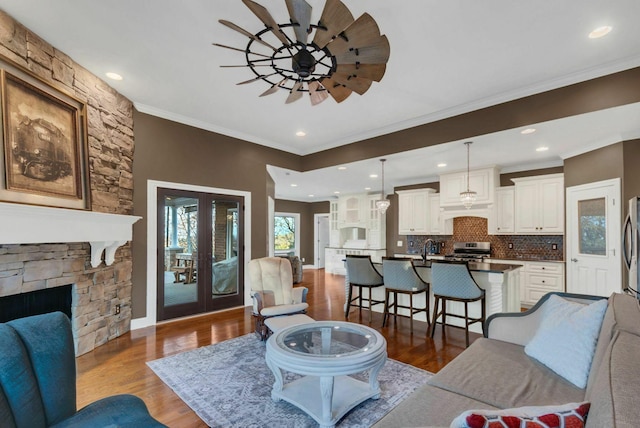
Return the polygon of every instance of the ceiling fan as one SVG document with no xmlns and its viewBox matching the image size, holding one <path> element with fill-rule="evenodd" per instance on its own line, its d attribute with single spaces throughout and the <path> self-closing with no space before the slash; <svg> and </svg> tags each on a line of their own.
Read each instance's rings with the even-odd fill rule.
<svg viewBox="0 0 640 428">
<path fill-rule="evenodd" d="M 241 85 L 263 80 L 271 86 L 259 96 L 271 95 L 281 89 L 289 92 L 286 103 L 291 103 L 303 97 L 304 93 L 308 93 L 312 105 L 317 105 L 330 96 L 338 103 L 342 102 L 353 92 L 362 95 L 369 89 L 373 81 L 379 82 L 384 75 L 390 52 L 387 36 L 381 35 L 375 20 L 366 12 L 356 20 L 346 6 L 340 0 L 327 0 L 318 24 L 311 24 L 312 7 L 304 0 L 285 0 L 291 21 L 279 25 L 266 8 L 252 0 L 241 0 L 260 20 L 267 27 L 254 34 L 229 21 L 221 19 L 220 23 L 248 37 L 249 41 L 244 49 L 215 43 L 216 46 L 245 53 L 246 65 L 224 65 L 220 67 L 248 67 L 256 76 L 236 84 Z M 268 67 L 267 72 L 261 72 Z"/>
</svg>

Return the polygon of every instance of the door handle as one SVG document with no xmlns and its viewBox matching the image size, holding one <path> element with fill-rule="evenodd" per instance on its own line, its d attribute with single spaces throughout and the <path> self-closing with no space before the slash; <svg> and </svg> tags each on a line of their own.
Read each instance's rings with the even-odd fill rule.
<svg viewBox="0 0 640 428">
<path fill-rule="evenodd" d="M 576 258 L 572 258 L 571 261 L 574 262 L 578 262 L 578 259 Z"/>
</svg>

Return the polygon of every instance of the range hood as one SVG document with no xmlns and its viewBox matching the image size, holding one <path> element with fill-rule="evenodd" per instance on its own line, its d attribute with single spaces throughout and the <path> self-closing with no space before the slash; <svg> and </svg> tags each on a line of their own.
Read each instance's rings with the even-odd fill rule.
<svg viewBox="0 0 640 428">
<path fill-rule="evenodd" d="M 0 244 L 31 244 L 54 243 L 89 242 L 91 246 L 91 264 L 94 268 L 101 264 L 103 251 L 105 255 L 105 263 L 110 266 L 114 261 L 116 249 L 132 239 L 132 225 L 142 217 L 137 216 L 123 215 L 69 209 L 7 203 L 0 203 Z"/>
</svg>

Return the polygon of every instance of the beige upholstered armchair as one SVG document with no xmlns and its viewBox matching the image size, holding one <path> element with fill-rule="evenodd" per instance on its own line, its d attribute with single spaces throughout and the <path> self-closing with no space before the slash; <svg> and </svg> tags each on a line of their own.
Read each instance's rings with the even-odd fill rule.
<svg viewBox="0 0 640 428">
<path fill-rule="evenodd" d="M 261 340 L 266 340 L 270 333 L 268 327 L 264 324 L 264 320 L 270 317 L 291 315 L 298 313 L 305 313 L 307 308 L 306 297 L 308 291 L 307 287 L 293 287 L 292 267 L 288 259 L 279 257 L 267 257 L 251 260 L 248 265 L 248 271 L 253 301 L 253 315 L 255 319 L 256 333 Z"/>
</svg>

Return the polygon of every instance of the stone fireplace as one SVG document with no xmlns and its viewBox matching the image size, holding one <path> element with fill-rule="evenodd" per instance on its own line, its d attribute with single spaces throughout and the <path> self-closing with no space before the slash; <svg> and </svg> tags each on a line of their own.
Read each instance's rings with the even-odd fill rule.
<svg viewBox="0 0 640 428">
<path fill-rule="evenodd" d="M 14 204 L 0 203 L 0 251 L 0 298 L 60 287 L 71 287 L 71 318 L 77 356 L 83 354 L 130 330 L 131 317 L 131 260 L 128 242 L 132 236 L 132 225 L 140 217 Z"/>
</svg>

